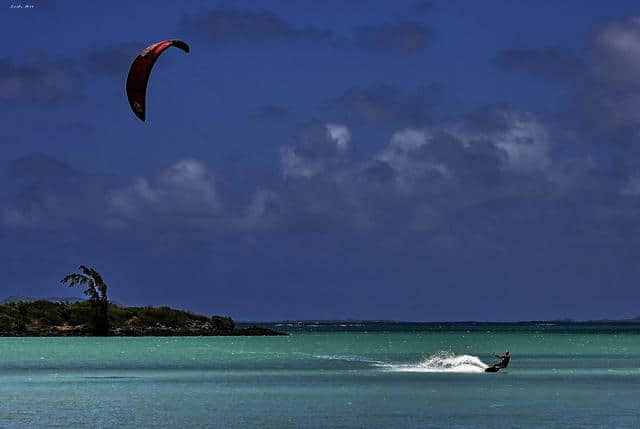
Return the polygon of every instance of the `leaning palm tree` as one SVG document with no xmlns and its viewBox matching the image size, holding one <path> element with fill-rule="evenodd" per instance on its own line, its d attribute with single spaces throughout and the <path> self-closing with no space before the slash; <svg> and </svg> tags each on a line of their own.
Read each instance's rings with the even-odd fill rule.
<svg viewBox="0 0 640 429">
<path fill-rule="evenodd" d="M 63 284 L 69 283 L 69 287 L 74 287 L 78 285 L 85 285 L 84 294 L 88 296 L 90 303 L 94 310 L 95 319 L 94 322 L 94 333 L 97 335 L 108 335 L 109 330 L 108 307 L 107 286 L 98 271 L 80 264 L 79 269 L 82 273 L 72 273 L 63 277 L 60 282 Z"/>
</svg>

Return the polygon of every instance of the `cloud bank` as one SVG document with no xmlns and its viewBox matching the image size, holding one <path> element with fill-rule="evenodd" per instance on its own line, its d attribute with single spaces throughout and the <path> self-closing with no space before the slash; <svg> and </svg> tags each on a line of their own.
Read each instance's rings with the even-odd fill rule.
<svg viewBox="0 0 640 429">
<path fill-rule="evenodd" d="M 54 60 L 47 57 L 44 53 L 34 52 L 26 57 L 22 62 L 15 62 L 7 58 L 0 59 L 0 102 L 10 102 L 27 103 L 31 102 L 42 103 L 49 103 L 69 101 L 80 97 L 83 86 L 82 74 L 76 69 L 70 61 L 64 60 Z"/>
</svg>

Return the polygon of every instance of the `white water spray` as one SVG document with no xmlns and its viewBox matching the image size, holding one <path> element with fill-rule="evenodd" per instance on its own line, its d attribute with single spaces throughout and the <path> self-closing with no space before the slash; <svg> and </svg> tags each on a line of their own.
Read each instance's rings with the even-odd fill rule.
<svg viewBox="0 0 640 429">
<path fill-rule="evenodd" d="M 455 355 L 450 352 L 441 351 L 430 356 L 421 362 L 414 364 L 393 364 L 388 366 L 390 370 L 394 371 L 413 372 L 440 372 L 463 373 L 478 373 L 483 372 L 489 366 L 481 361 L 477 356 L 467 355 Z"/>
</svg>

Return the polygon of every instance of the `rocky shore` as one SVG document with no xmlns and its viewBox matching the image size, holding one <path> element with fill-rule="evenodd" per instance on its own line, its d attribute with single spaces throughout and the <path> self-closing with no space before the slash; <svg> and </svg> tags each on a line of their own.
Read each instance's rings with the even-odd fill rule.
<svg viewBox="0 0 640 429">
<path fill-rule="evenodd" d="M 207 323 L 181 327 L 174 327 L 157 324 L 153 326 L 141 326 L 125 328 L 117 328 L 110 330 L 110 336 L 134 336 L 138 337 L 145 336 L 286 336 L 287 334 L 279 332 L 259 326 L 241 327 L 237 327 L 232 330 L 217 330 Z M 57 326 L 30 326 L 25 329 L 16 330 L 0 331 L 0 337 L 52 337 L 93 336 L 92 330 L 86 325 L 61 325 Z"/>
</svg>

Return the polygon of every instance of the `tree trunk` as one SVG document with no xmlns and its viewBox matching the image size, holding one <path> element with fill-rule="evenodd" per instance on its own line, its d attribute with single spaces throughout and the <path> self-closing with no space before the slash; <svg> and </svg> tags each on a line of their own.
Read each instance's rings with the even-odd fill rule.
<svg viewBox="0 0 640 429">
<path fill-rule="evenodd" d="M 94 335 L 101 336 L 109 336 L 109 330 L 108 305 L 108 301 L 105 300 L 93 301 L 95 321 L 94 319 Z"/>
</svg>

